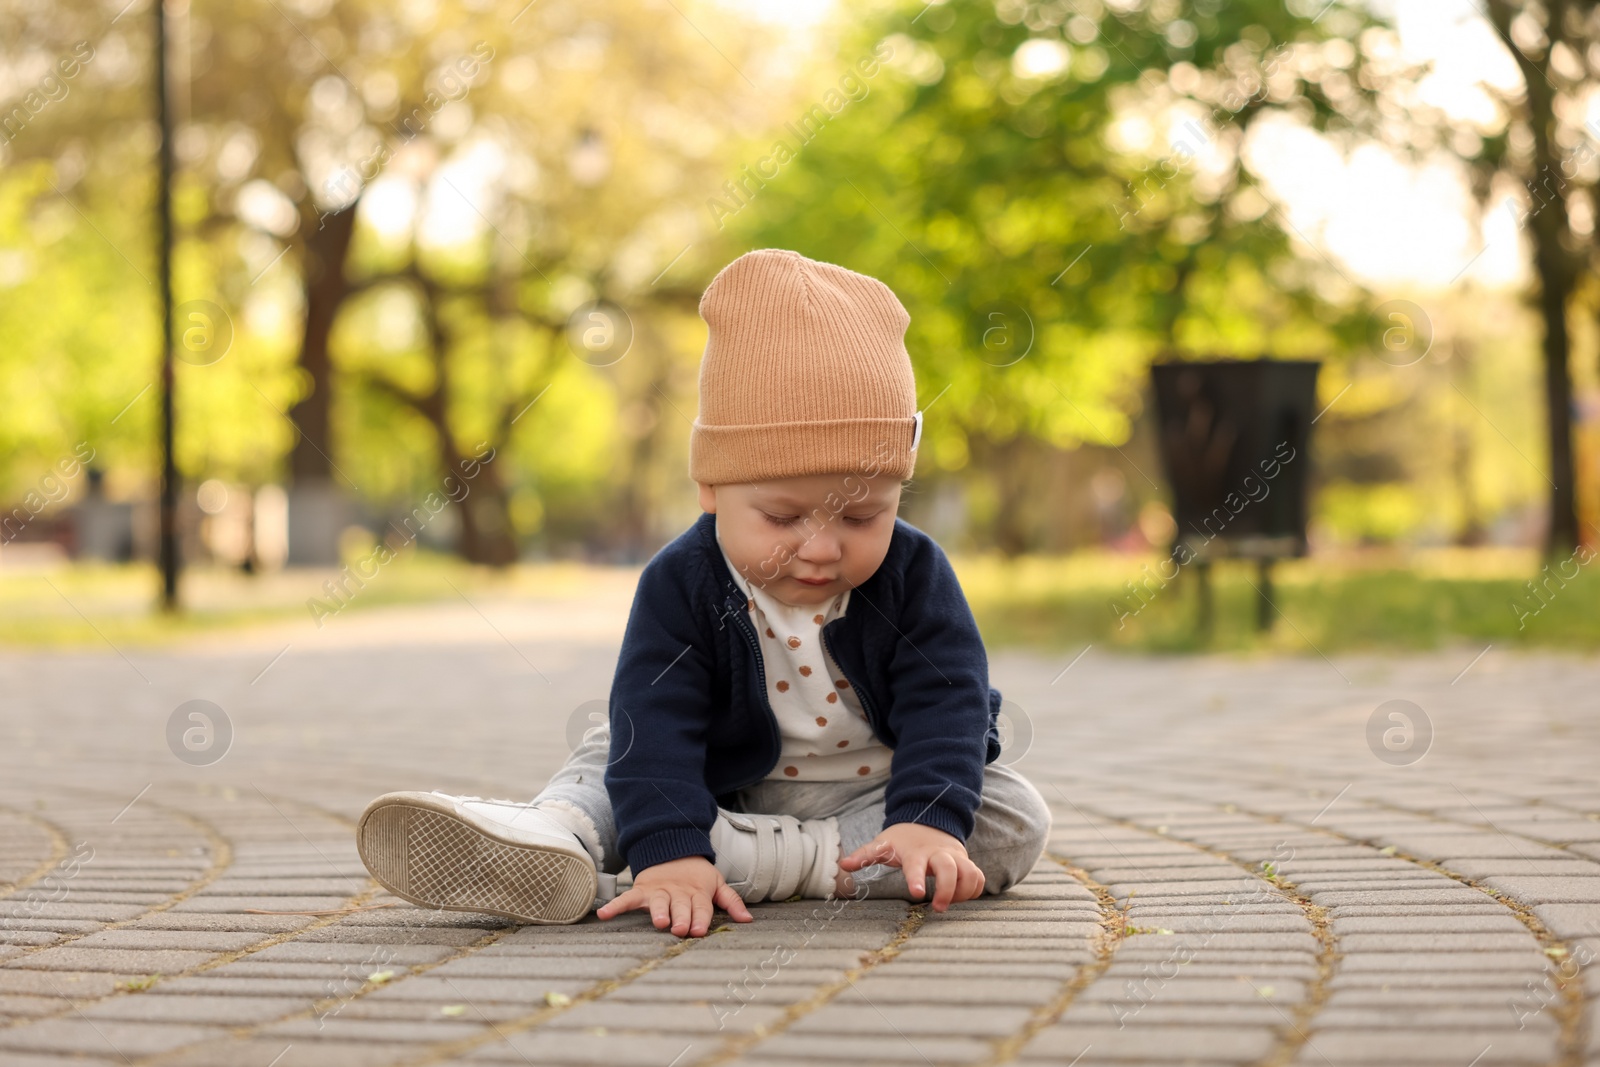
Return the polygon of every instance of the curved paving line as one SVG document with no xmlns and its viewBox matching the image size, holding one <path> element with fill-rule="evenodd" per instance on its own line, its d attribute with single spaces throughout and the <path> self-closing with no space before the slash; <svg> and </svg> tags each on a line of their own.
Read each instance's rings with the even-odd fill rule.
<svg viewBox="0 0 1600 1067">
<path fill-rule="evenodd" d="M 103 925 L 99 931 L 68 936 L 50 945 L 36 947 L 33 951 L 59 947 L 96 933 L 117 929 L 136 923 L 151 915 L 167 910 L 198 892 L 216 879 L 232 862 L 231 843 L 208 823 L 192 815 L 152 802 L 151 807 L 188 823 L 201 832 L 212 844 L 214 861 L 204 876 L 182 892 L 134 917 Z M 152 986 L 164 980 L 195 976 L 295 938 L 304 932 L 336 923 L 341 916 L 327 916 L 303 927 L 269 936 L 245 948 L 217 954 L 210 959 L 173 973 L 155 976 Z M 17 1018 L 0 1025 L 0 1030 L 15 1029 L 62 1016 L 117 997 L 136 995 L 145 991 L 149 986 L 141 990 L 119 989 L 102 996 L 78 998 L 59 996 L 64 1004 L 59 1011 Z M 359 906 L 375 895 L 375 887 L 347 897 L 347 906 Z M 146 1057 L 137 1061 L 143 1063 L 158 1060 L 178 1050 L 170 1050 L 156 1056 Z M 31 951 L 10 958 L 15 961 L 26 957 Z"/>
<path fill-rule="evenodd" d="M 167 901 L 131 918 L 104 925 L 98 933 L 123 927 L 170 908 L 198 892 L 217 878 L 232 862 L 231 844 L 210 824 L 190 814 L 152 803 L 152 807 L 186 822 L 198 829 L 212 842 L 213 854 L 218 858 L 203 878 Z M 152 986 L 164 980 L 196 976 L 296 938 L 306 932 L 338 923 L 343 916 L 323 916 L 308 925 L 269 936 L 244 948 L 216 954 L 212 958 L 179 971 L 157 976 Z M 150 987 L 138 990 L 122 989 L 97 997 L 73 998 L 62 996 L 63 1007 L 55 1012 L 18 1018 L 1 1025 L 0 1029 L 12 1029 L 55 1018 L 117 997 L 137 995 Z M 347 895 L 345 907 L 361 906 L 377 894 L 376 885 L 371 885 L 359 893 Z M 186 1045 L 137 1060 L 140 1064 L 156 1062 L 191 1046 Z M 315 1012 L 352 998 L 327 998 L 312 1003 L 310 1012 Z M 66 937 L 55 943 L 38 949 L 58 947 L 90 935 L 85 933 Z M 355 995 L 363 995 L 379 984 L 370 982 Z M 247 1032 L 258 1027 L 242 1027 L 236 1031 Z M 308 1012 L 298 1012 L 283 1018 L 293 1018 Z M 25 953 L 11 958 L 20 960 L 30 953 Z M 283 1020 L 272 1020 L 260 1026 L 270 1025 Z"/>
<path fill-rule="evenodd" d="M 1395 848 L 1392 856 L 1436 872 L 1485 893 L 1510 910 L 1538 941 L 1546 956 L 1554 960 L 1572 959 L 1572 945 L 1551 931 L 1533 912 L 1531 907 L 1500 891 L 1444 866 L 1437 861 L 1420 858 Z M 1562 1003 L 1550 1011 L 1561 1027 L 1561 1055 L 1552 1067 L 1577 1067 L 1584 1059 L 1588 1033 L 1593 1021 L 1590 1017 L 1581 974 L 1566 980 L 1556 980 L 1556 991 L 1562 998 Z M 1511 836 L 1489 822 L 1477 823 L 1437 815 L 1430 811 L 1420 811 L 1381 801 L 1367 801 L 1381 808 L 1411 815 L 1423 815 L 1438 822 L 1489 830 L 1502 836 Z M 1584 861 L 1595 863 L 1595 858 L 1572 850 L 1565 844 L 1519 832 L 1519 836 L 1542 846 L 1556 849 Z M 1376 848 L 1370 841 L 1341 834 L 1352 842 Z"/>
<path fill-rule="evenodd" d="M 360 987 L 348 995 L 323 998 L 311 1001 L 307 1008 L 258 1023 L 228 1028 L 227 1037 L 238 1040 L 254 1037 L 266 1028 L 299 1019 L 336 1014 L 345 1006 L 379 989 L 388 987 L 442 965 L 467 956 L 500 940 L 517 928 L 509 926 L 490 933 L 440 960 L 405 967 L 405 974 L 381 981 L 372 981 L 370 975 Z M 186 977 L 230 963 L 277 944 L 293 940 L 302 933 L 337 923 L 341 917 L 329 916 L 316 923 L 275 937 L 269 941 L 229 954 L 229 958 L 210 961 L 174 977 Z M 219 1040 L 214 1036 L 131 1061 L 139 1067 L 147 1067 L 178 1057 L 200 1045 Z M 367 891 L 351 901 L 370 899 L 375 891 Z"/>
<path fill-rule="evenodd" d="M 1326 910 L 1295 891 L 1292 883 L 1267 874 L 1258 866 L 1254 867 L 1223 850 L 1156 828 L 1098 810 L 1089 801 L 1084 807 L 1110 822 L 1158 837 L 1178 842 L 1233 865 L 1259 881 L 1283 899 L 1300 907 L 1318 944 L 1316 958 L 1317 974 L 1307 986 L 1306 995 L 1285 1016 L 1287 1031 L 1280 1038 L 1277 1046 L 1260 1061 L 1260 1067 L 1280 1067 L 1291 1062 L 1302 1048 L 1309 1043 L 1308 1027 L 1329 997 L 1329 984 L 1340 956 Z M 1221 805 L 1214 805 L 1219 813 L 1244 814 L 1274 822 L 1282 822 L 1236 806 L 1229 812 Z M 1181 797 L 1187 801 L 1211 804 L 1191 797 Z M 1150 795 L 1162 795 L 1152 790 Z"/>
<path fill-rule="evenodd" d="M 168 979 L 191 977 L 233 963 L 274 946 L 294 940 L 307 932 L 339 923 L 343 915 L 322 916 L 308 925 L 269 936 L 245 948 L 218 954 L 211 959 L 161 978 Z M 311 1001 L 305 1009 L 252 1025 L 229 1028 L 228 1036 L 237 1039 L 249 1038 L 267 1027 L 300 1018 L 336 1013 L 347 1004 L 391 983 L 368 981 L 347 996 L 323 998 Z M 505 926 L 438 961 L 406 967 L 406 978 L 471 954 L 501 939 L 517 927 Z M 107 996 L 68 1001 L 62 1011 L 20 1020 L 15 1025 L 21 1025 L 59 1016 L 95 1003 L 144 991 L 119 990 Z M 209 1038 L 130 1061 L 144 1067 L 166 1061 L 214 1038 Z M 353 820 L 310 804 L 279 797 L 273 802 L 294 804 L 354 828 Z M 357 907 L 365 904 L 378 894 L 380 888 L 368 878 L 367 888 L 346 897 L 346 907 Z M 206 880 L 206 885 L 231 863 L 231 845 L 212 828 L 211 836 L 227 850 L 226 862 Z M 179 811 L 172 811 L 161 805 L 151 805 L 200 827 L 210 827 L 201 820 Z M 166 909 L 204 887 L 196 884 L 178 898 L 143 914 Z M 103 927 L 109 929 L 138 921 L 141 916 Z M 423 928 L 419 926 L 413 933 L 413 942 Z"/>
<path fill-rule="evenodd" d="M 1440 863 L 1400 851 L 1384 852 L 1371 839 L 1270 814 L 1239 808 L 1234 809 L 1268 820 L 1325 834 L 1350 844 L 1373 849 L 1376 854 L 1403 860 L 1485 893 L 1506 908 L 1528 929 L 1550 959 L 1572 959 L 1572 947 L 1567 941 L 1551 932 L 1528 906 L 1470 877 L 1445 867 Z M 1591 1025 L 1581 975 L 1556 983 L 1556 991 L 1562 998 L 1562 1004 L 1549 1010 L 1561 1028 L 1560 1052 L 1552 1067 L 1577 1067 L 1584 1059 L 1588 1031 Z M 1490 831 L 1509 838 L 1509 834 L 1490 822 L 1475 823 L 1462 819 L 1438 815 L 1432 810 L 1409 808 L 1380 799 L 1362 796 L 1358 799 L 1377 808 L 1411 816 L 1422 816 L 1437 822 Z M 1572 850 L 1566 844 L 1520 832 L 1518 836 L 1541 846 L 1553 848 L 1588 862 L 1597 862 L 1594 858 Z M 1168 797 L 1194 802 L 1211 803 L 1194 797 L 1168 793 Z M 1282 788 L 1278 784 L 1257 779 L 1257 785 L 1266 788 Z"/>
<path fill-rule="evenodd" d="M 58 864 L 67 851 L 67 837 L 60 827 L 51 822 L 23 809 L 8 805 L 0 805 L 0 810 L 15 815 L 24 822 L 33 824 L 44 832 L 50 842 L 50 855 L 33 870 L 13 882 L 0 883 L 0 899 L 5 898 L 43 878 Z M 0 929 L 4 921 L 0 920 Z"/>
<path fill-rule="evenodd" d="M 907 915 L 897 926 L 896 931 L 885 944 L 864 954 L 860 963 L 846 971 L 839 979 L 819 987 L 811 997 L 790 1005 L 781 1017 L 773 1022 L 727 1038 L 722 1047 L 684 1067 L 710 1067 L 732 1060 L 762 1041 L 785 1031 L 796 1022 L 826 1005 L 863 975 L 898 956 L 903 945 L 914 936 L 924 923 L 926 903 L 909 902 L 911 906 Z"/>
<path fill-rule="evenodd" d="M 1395 849 L 1391 852 L 1382 851 L 1372 840 L 1314 824 L 1241 807 L 1234 804 L 1235 811 L 1275 823 L 1322 834 L 1349 844 L 1372 849 L 1375 855 L 1403 860 L 1484 893 L 1511 912 L 1530 932 L 1548 958 L 1554 949 L 1563 959 L 1572 958 L 1572 946 L 1552 933 L 1532 912 L 1530 908 L 1472 878 L 1451 870 L 1438 863 Z M 1549 1011 L 1560 1027 L 1559 1052 L 1551 1067 L 1578 1067 L 1584 1060 L 1587 1029 L 1587 1008 L 1581 976 L 1557 984 L 1564 1002 Z M 1409 815 L 1423 814 L 1440 822 L 1500 831 L 1488 824 L 1475 824 L 1379 802 L 1375 805 Z M 1201 803 L 1213 803 L 1191 796 L 1167 793 L 1169 798 Z M 1566 851 L 1564 846 L 1539 840 L 1524 833 L 1528 840 Z M 1578 853 L 1571 853 L 1584 859 L 1593 860 Z"/>
<path fill-rule="evenodd" d="M 553 1018 L 579 1005 L 597 1000 L 690 950 L 704 939 L 689 938 L 671 946 L 658 956 L 643 961 L 617 977 L 602 980 L 562 1004 L 546 1006 L 512 1020 L 496 1023 L 479 1013 L 490 1032 L 434 1045 L 417 1057 L 400 1061 L 394 1067 L 421 1067 L 460 1057 L 474 1050 L 507 1040 L 511 1036 L 539 1027 Z"/>
<path fill-rule="evenodd" d="M 992 1067 L 1011 1062 L 1039 1031 L 1055 1023 L 1087 988 L 1100 979 L 1112 963 L 1117 950 L 1126 938 L 1126 912 L 1118 908 L 1109 888 L 1092 879 L 1085 870 L 1076 866 L 1068 859 L 1048 851 L 1044 854 L 1063 868 L 1097 897 L 1102 915 L 1101 932 L 1095 937 L 1093 945 L 1095 959 L 1081 967 L 1052 1000 L 1037 1009 L 1016 1033 L 997 1040 L 990 1056 L 973 1067 Z"/>
<path fill-rule="evenodd" d="M 782 1017 L 772 1023 L 726 1038 L 724 1046 L 683 1067 L 711 1067 L 736 1057 L 762 1040 L 782 1032 L 797 1021 L 830 1001 L 862 975 L 898 955 L 900 948 L 922 924 L 924 905 L 912 903 L 911 910 L 885 945 L 864 954 L 862 962 L 803 1001 L 790 1005 Z M 659 956 L 644 961 L 620 976 L 602 980 L 562 1005 L 544 1007 L 525 1016 L 499 1024 L 484 1020 L 493 1032 L 436 1046 L 420 1058 L 403 1061 L 404 1067 L 421 1067 L 455 1057 L 537 1027 L 577 1005 L 598 1000 L 701 943 L 705 940 L 690 938 L 672 946 Z"/>
<path fill-rule="evenodd" d="M 5 961 L 8 965 L 42 951 L 63 947 L 92 934 L 119 929 L 141 921 L 151 915 L 165 911 L 186 900 L 213 882 L 232 862 L 232 844 L 214 827 L 199 818 L 154 802 L 146 802 L 148 806 L 171 818 L 187 823 L 207 839 L 211 847 L 211 862 L 208 868 L 185 889 L 168 897 L 165 901 L 151 906 L 136 916 L 103 924 L 97 931 L 62 934 L 59 940 L 45 945 L 32 946 Z M 0 1029 L 6 1029 L 37 1020 L 45 1016 L 35 1016 L 0 1024 Z"/>
<path fill-rule="evenodd" d="M 277 945 L 296 940 L 307 932 L 338 924 L 345 916 L 328 914 L 302 927 L 272 935 L 245 948 L 219 954 L 209 960 L 165 978 L 192 977 L 241 960 Z M 388 979 L 376 983 L 366 976 L 361 986 L 347 995 L 321 998 L 310 1001 L 307 1008 L 259 1023 L 228 1028 L 228 1036 L 237 1039 L 250 1037 L 267 1027 L 304 1017 L 335 1014 L 347 1004 L 391 983 Z M 499 940 L 515 927 L 508 927 L 490 933 L 444 958 L 430 963 L 405 966 L 405 978 L 462 957 Z M 316 805 L 283 797 L 268 798 L 271 805 L 288 804 L 310 810 L 318 815 L 353 828 L 356 821 Z M 365 889 L 346 896 L 344 907 L 351 908 L 365 905 L 378 895 L 380 889 L 374 881 L 367 877 Z M 159 1063 L 215 1038 L 207 1038 L 202 1041 L 180 1046 L 135 1060 L 140 1066 Z M 423 928 L 419 926 L 412 932 L 412 939 L 404 944 L 411 945 Z"/>
<path fill-rule="evenodd" d="M 684 941 L 617 977 L 603 980 L 562 1004 L 546 1006 L 513 1020 L 499 1024 L 483 1019 L 493 1033 L 436 1045 L 404 1064 L 424 1064 L 454 1057 L 466 1051 L 503 1040 L 507 1035 L 536 1027 L 581 1003 L 597 999 L 689 949 L 698 941 Z M 266 1028 L 297 1019 L 338 1013 L 343 1007 L 374 992 L 449 963 L 469 957 L 523 927 L 509 923 L 439 960 L 405 967 L 405 974 L 380 982 L 367 981 L 347 996 L 324 998 L 313 1002 L 305 1009 L 251 1025 L 229 1028 L 228 1036 L 237 1040 L 254 1036 Z M 314 923 L 192 968 L 182 976 L 199 973 L 230 963 L 277 944 L 297 939 L 304 932 L 339 923 L 343 916 L 328 916 Z M 304 808 L 354 829 L 356 820 L 313 803 L 277 797 L 273 803 L 287 803 Z M 141 1067 L 158 1064 L 215 1038 L 210 1038 L 134 1061 Z M 369 878 L 369 888 L 349 899 L 353 904 L 367 902 L 382 890 Z M 410 945 L 427 928 L 419 925 L 412 930 L 411 939 L 401 944 Z"/>
</svg>

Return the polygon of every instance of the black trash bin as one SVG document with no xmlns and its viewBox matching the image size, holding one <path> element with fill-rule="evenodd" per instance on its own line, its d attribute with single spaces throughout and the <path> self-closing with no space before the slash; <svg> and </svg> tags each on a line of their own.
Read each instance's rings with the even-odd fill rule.
<svg viewBox="0 0 1600 1067">
<path fill-rule="evenodd" d="M 1277 558 L 1305 556 L 1310 437 L 1319 362 L 1260 359 L 1168 362 L 1152 365 L 1161 458 L 1172 491 L 1176 526 L 1173 553 L 1180 564 L 1197 563 L 1201 582 L 1201 627 L 1210 628 L 1209 563 L 1218 558 L 1230 557 L 1260 560 L 1261 576 L 1258 625 L 1265 630 L 1271 623 L 1270 563 Z"/>
</svg>

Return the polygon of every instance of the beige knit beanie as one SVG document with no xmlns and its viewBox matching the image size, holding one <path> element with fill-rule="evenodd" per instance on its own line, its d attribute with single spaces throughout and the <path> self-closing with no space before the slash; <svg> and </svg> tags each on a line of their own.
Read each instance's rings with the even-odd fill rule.
<svg viewBox="0 0 1600 1067">
<path fill-rule="evenodd" d="M 699 378 L 700 408 L 691 433 L 689 471 L 693 481 L 714 485 L 829 473 L 856 473 L 902 479 L 911 477 L 922 426 L 912 366 L 903 341 L 910 315 L 888 286 L 876 279 L 784 249 L 761 249 L 742 255 L 720 271 L 704 292 L 698 310 L 710 329 Z"/>
</svg>

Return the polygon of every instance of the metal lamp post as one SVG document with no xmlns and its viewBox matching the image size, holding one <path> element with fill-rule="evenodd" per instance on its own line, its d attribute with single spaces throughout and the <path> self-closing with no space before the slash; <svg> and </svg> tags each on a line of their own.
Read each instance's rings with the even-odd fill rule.
<svg viewBox="0 0 1600 1067">
<path fill-rule="evenodd" d="M 173 135 L 167 64 L 165 0 L 153 0 L 154 32 L 154 77 L 160 142 L 157 192 L 159 287 L 163 336 L 161 358 L 161 453 L 162 467 L 159 502 L 159 562 L 162 578 L 161 608 L 168 613 L 178 611 L 179 559 L 177 525 L 179 478 L 174 455 L 174 333 L 172 287 L 172 250 L 171 190 L 173 170 Z"/>
</svg>

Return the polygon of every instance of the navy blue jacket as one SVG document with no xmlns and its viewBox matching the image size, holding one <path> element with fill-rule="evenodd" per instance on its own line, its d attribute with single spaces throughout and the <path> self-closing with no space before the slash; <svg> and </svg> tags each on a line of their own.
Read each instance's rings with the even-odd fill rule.
<svg viewBox="0 0 1600 1067">
<path fill-rule="evenodd" d="M 726 565 L 715 537 L 715 515 L 707 513 L 649 560 L 638 582 L 610 694 L 611 747 L 604 781 L 615 812 L 619 849 L 636 875 L 647 867 L 692 855 L 716 858 L 708 836 L 719 806 L 734 810 L 735 791 L 768 777 L 781 755 L 781 732 L 768 700 L 758 640 L 743 591 Z M 897 517 L 886 558 L 875 573 L 852 591 L 846 614 L 824 625 L 823 642 L 858 695 L 875 736 L 893 751 L 884 826 L 910 821 L 939 829 L 965 841 L 973 830 L 986 765 L 1001 754 L 998 718 L 1002 695 L 988 684 L 986 653 L 976 623 L 945 553 L 930 536 Z"/>
</svg>

